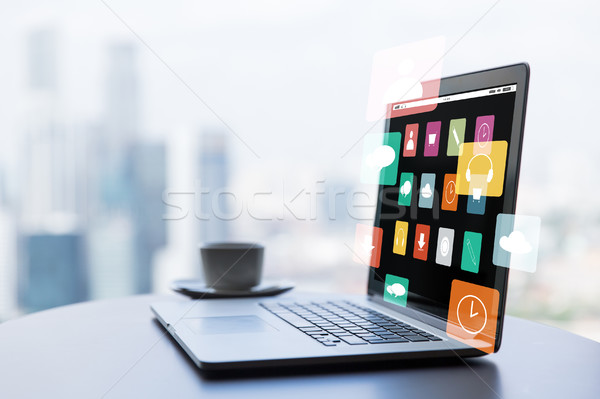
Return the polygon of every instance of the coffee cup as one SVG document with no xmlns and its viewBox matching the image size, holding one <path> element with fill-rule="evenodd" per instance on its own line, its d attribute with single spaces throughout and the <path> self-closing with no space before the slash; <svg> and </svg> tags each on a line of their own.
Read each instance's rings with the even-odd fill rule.
<svg viewBox="0 0 600 399">
<path fill-rule="evenodd" d="M 256 243 L 208 243 L 200 246 L 200 252 L 202 263 L 202 267 L 205 279 L 206 286 L 211 288 L 225 290 L 247 290 L 261 283 L 262 269 L 264 253 L 264 246 Z"/>
</svg>

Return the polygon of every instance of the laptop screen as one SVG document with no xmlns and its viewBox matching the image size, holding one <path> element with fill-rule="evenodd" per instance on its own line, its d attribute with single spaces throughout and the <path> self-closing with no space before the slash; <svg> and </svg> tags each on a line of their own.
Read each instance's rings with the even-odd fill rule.
<svg viewBox="0 0 600 399">
<path fill-rule="evenodd" d="M 376 235 L 380 233 L 380 259 L 378 267 L 372 267 L 370 273 L 369 294 L 389 305 L 417 310 L 444 320 L 449 319 L 449 310 L 452 306 L 451 291 L 461 289 L 456 284 L 465 284 L 496 292 L 494 305 L 500 315 L 504 312 L 497 307 L 503 307 L 508 270 L 493 264 L 494 239 L 497 216 L 504 212 L 514 212 L 521 134 L 513 119 L 518 118 L 518 127 L 522 124 L 525 83 L 515 81 L 497 82 L 492 86 L 481 85 L 468 91 L 461 91 L 461 84 L 446 86 L 455 92 L 444 92 L 437 98 L 393 105 L 383 141 L 400 143 L 396 185 L 380 185 L 378 206 L 374 227 Z M 435 104 L 435 108 L 428 112 L 410 113 L 410 109 Z M 404 110 L 404 116 L 393 117 L 396 110 Z"/>
</svg>

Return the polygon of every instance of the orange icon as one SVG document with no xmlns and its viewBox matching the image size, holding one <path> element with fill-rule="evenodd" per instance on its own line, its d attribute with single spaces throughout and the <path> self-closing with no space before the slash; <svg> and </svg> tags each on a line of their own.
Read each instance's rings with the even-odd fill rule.
<svg viewBox="0 0 600 399">
<path fill-rule="evenodd" d="M 444 178 L 443 193 L 441 205 L 441 210 L 453 211 L 457 210 L 458 199 L 458 195 L 456 191 L 456 174 L 446 174 Z"/>
<path fill-rule="evenodd" d="M 457 280 L 453 280 L 451 289 L 449 309 L 448 312 L 447 332 L 449 336 L 471 346 L 488 353 L 494 353 L 499 299 L 499 292 L 495 289 L 477 285 Z"/>
</svg>

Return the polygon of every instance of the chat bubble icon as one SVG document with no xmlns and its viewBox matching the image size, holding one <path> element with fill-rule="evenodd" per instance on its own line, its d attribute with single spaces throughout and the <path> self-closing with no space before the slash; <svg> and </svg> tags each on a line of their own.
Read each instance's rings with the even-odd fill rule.
<svg viewBox="0 0 600 399">
<path fill-rule="evenodd" d="M 387 291 L 390 295 L 394 295 L 396 297 L 402 296 L 406 294 L 406 289 L 402 284 L 398 283 L 393 283 L 395 284 L 390 285 L 387 287 Z"/>
<path fill-rule="evenodd" d="M 386 145 L 382 145 L 377 147 L 374 151 L 367 155 L 366 159 L 366 163 L 369 168 L 379 171 L 383 168 L 389 166 L 394 162 L 396 155 L 394 149 L 390 146 Z"/>
</svg>

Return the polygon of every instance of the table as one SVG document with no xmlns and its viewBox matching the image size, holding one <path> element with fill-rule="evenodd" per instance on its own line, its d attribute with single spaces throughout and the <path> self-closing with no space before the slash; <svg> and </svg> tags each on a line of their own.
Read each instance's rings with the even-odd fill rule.
<svg viewBox="0 0 600 399">
<path fill-rule="evenodd" d="M 381 364 L 365 367 L 343 366 L 262 372 L 244 372 L 218 377 L 207 375 L 198 370 L 153 317 L 148 304 L 162 300 L 187 300 L 177 296 L 160 296 L 146 295 L 71 305 L 26 316 L 0 325 L 0 396 L 4 398 L 26 398 L 45 397 L 68 398 L 171 398 L 175 397 L 246 398 L 387 398 L 407 397 L 414 398 L 600 398 L 600 343 L 551 327 L 512 317 L 506 318 L 502 347 L 499 353 L 480 358 L 443 362 L 422 361 L 405 364 Z"/>
</svg>

